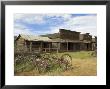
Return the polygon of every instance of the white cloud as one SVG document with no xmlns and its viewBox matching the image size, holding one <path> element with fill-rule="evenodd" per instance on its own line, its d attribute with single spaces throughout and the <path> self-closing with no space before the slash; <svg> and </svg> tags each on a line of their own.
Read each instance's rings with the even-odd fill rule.
<svg viewBox="0 0 110 89">
<path fill-rule="evenodd" d="M 36 31 L 33 31 L 25 26 L 19 23 L 15 24 L 15 34 L 21 33 L 28 34 L 44 34 L 51 33 L 55 33 L 59 32 L 59 29 L 62 28 L 75 31 L 78 31 L 82 33 L 89 33 L 94 36 L 97 35 L 97 17 L 96 15 L 92 15 L 78 16 L 74 17 L 70 15 L 72 14 L 15 14 L 14 19 L 17 20 L 22 20 L 26 22 L 27 23 L 28 23 L 32 24 L 33 23 L 37 25 L 37 24 L 41 24 L 46 23 L 46 20 L 44 19 L 45 17 L 49 18 L 54 17 L 58 18 L 61 17 L 64 21 L 64 23 L 63 23 L 58 26 L 51 27 L 51 26 L 49 27 L 50 29 L 51 30 L 45 29 L 45 32 L 42 32 L 42 30 L 40 31 L 36 29 L 34 30 Z"/>
<path fill-rule="evenodd" d="M 43 32 L 36 29 L 37 30 L 30 29 L 23 25 L 19 23 L 20 24 L 15 24 L 14 29 L 14 35 L 17 36 L 20 34 L 34 35 L 36 35 L 43 34 L 41 35 L 45 34 L 49 34 L 51 32 L 48 30 L 43 31 Z"/>
<path fill-rule="evenodd" d="M 28 35 L 30 34 L 33 35 L 37 33 L 33 32 L 32 33 L 32 29 L 29 29 L 25 26 L 19 23 L 15 23 L 14 26 L 14 35 L 18 36 L 20 34 L 28 34 Z"/>
<path fill-rule="evenodd" d="M 94 15 L 87 15 L 85 16 L 80 16 L 72 18 L 69 18 L 69 20 L 60 26 L 55 27 L 51 27 L 51 32 L 53 33 L 57 33 L 58 32 L 60 28 L 68 29 L 69 30 L 78 31 L 82 33 L 89 33 L 94 36 L 98 35 L 97 34 L 97 17 Z"/>
<path fill-rule="evenodd" d="M 30 29 L 22 29 L 16 28 L 15 30 L 17 31 L 13 34 L 17 36 L 20 34 L 31 34 L 31 33 Z"/>
<path fill-rule="evenodd" d="M 21 20 L 25 22 L 25 23 L 36 24 L 42 24 L 46 22 L 45 17 L 49 17 L 47 18 L 53 17 L 57 17 L 55 18 L 61 17 L 65 20 L 66 20 L 70 19 L 71 15 L 69 14 L 25 14 L 21 13 L 19 14 L 18 13 L 14 14 L 14 16 L 15 22 L 17 20 Z"/>
<path fill-rule="evenodd" d="M 16 36 L 20 35 L 18 34 L 23 34 L 32 35 L 36 35 L 36 33 L 31 31 L 31 29 L 28 29 L 24 28 L 26 29 L 21 28 L 23 29 L 19 28 L 15 28 L 14 31 L 15 29 L 14 34 Z"/>
<path fill-rule="evenodd" d="M 14 20 L 17 20 L 23 18 L 24 16 L 25 15 L 21 14 L 16 13 L 15 15 L 14 13 Z"/>
<path fill-rule="evenodd" d="M 38 14 L 40 15 L 30 14 L 15 14 L 14 19 L 16 20 L 14 21 L 19 20 L 20 20 L 26 23 L 35 24 L 40 24 L 45 23 L 45 20 L 44 20 L 42 15 Z"/>
<path fill-rule="evenodd" d="M 27 22 L 25 23 L 37 24 L 41 24 L 45 23 L 45 21 L 42 16 L 38 15 L 39 16 L 32 16 L 34 17 L 30 16 L 29 16 L 25 18 L 24 19 L 23 21 Z"/>
<path fill-rule="evenodd" d="M 43 16 L 50 17 L 58 17 L 56 18 L 60 17 L 64 19 L 64 20 L 68 20 L 72 17 L 71 16 L 70 14 L 46 14 Z"/>
<path fill-rule="evenodd" d="M 38 25 L 36 24 L 42 24 L 46 22 L 44 18 L 46 17 L 49 18 L 54 17 L 59 18 L 57 17 L 62 17 L 65 21 L 69 19 L 71 15 L 69 14 L 29 14 L 18 13 L 14 14 L 14 21 L 18 21 L 17 20 L 23 21 L 25 23 L 34 24 Z M 21 34 L 36 34 L 34 35 L 39 34 L 44 34 L 53 33 L 47 29 L 48 30 L 43 31 L 43 32 L 36 29 L 35 31 L 31 31 L 33 30 L 28 28 L 27 27 L 19 22 L 17 23 L 15 22 L 14 25 L 14 32 L 15 30 L 14 34 L 16 35 Z"/>
</svg>

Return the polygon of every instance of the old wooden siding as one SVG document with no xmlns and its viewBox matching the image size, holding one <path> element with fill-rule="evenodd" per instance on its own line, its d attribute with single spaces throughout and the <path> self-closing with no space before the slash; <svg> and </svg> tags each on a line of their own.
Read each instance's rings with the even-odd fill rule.
<svg viewBox="0 0 110 89">
<path fill-rule="evenodd" d="M 60 29 L 60 38 L 63 39 L 75 40 L 79 40 L 79 36 L 80 32 L 73 31 L 62 29 Z"/>
<path fill-rule="evenodd" d="M 23 38 L 19 37 L 20 38 L 16 40 L 18 41 L 14 42 L 16 43 L 16 47 L 15 51 L 25 51 L 26 49 L 25 40 Z"/>
<path fill-rule="evenodd" d="M 46 38 L 42 38 L 42 42 L 40 39 L 41 37 L 37 40 L 35 40 L 35 38 L 37 39 L 38 37 L 36 38 L 36 36 L 32 36 L 28 37 L 30 36 L 21 35 L 21 38 L 19 34 L 17 41 L 16 39 L 16 46 L 18 50 L 23 51 L 40 51 L 49 50 L 47 51 L 53 50 L 68 51 L 73 51 L 88 50 L 92 50 L 96 49 L 97 43 L 97 37 L 94 38 L 94 42 L 92 38 L 92 37 L 89 33 L 81 34 L 80 33 L 80 32 L 73 31 L 62 29 L 60 29 L 59 31 L 59 35 L 58 37 L 60 38 L 56 38 L 56 40 L 54 39 L 50 39 L 50 41 L 48 37 L 48 39 Z M 33 40 L 28 39 L 26 38 L 31 38 L 29 37 L 34 38 Z"/>
</svg>

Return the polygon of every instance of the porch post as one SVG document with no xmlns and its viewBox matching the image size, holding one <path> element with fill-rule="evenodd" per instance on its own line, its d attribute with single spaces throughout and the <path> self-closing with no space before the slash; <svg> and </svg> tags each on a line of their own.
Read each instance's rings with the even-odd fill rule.
<svg viewBox="0 0 110 89">
<path fill-rule="evenodd" d="M 49 53 L 50 51 L 50 42 L 49 44 Z"/>
<path fill-rule="evenodd" d="M 59 42 L 59 49 L 60 51 L 61 43 L 61 42 Z"/>
<path fill-rule="evenodd" d="M 24 46 L 25 44 L 25 51 L 27 51 L 27 49 L 26 40 Z"/>
<path fill-rule="evenodd" d="M 42 51 L 42 46 L 43 42 L 41 41 L 40 47 L 40 51 Z"/>
<path fill-rule="evenodd" d="M 67 52 L 68 50 L 68 41 L 67 43 Z"/>
<path fill-rule="evenodd" d="M 72 51 L 74 51 L 74 43 L 72 41 Z"/>
<path fill-rule="evenodd" d="M 58 42 L 57 43 L 57 54 L 59 50 Z"/>
<path fill-rule="evenodd" d="M 32 42 L 30 42 L 30 53 L 32 50 Z"/>
</svg>

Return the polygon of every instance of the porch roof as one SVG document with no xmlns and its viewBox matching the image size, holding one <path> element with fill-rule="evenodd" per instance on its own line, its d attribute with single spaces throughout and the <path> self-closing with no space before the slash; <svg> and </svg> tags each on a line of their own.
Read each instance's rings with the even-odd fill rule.
<svg viewBox="0 0 110 89">
<path fill-rule="evenodd" d="M 20 36 L 24 39 L 30 41 L 46 41 L 50 42 L 52 40 L 50 38 L 46 37 L 39 36 L 33 35 L 27 35 L 22 34 L 18 35 Z"/>
<path fill-rule="evenodd" d="M 55 38 L 57 39 L 52 39 L 52 42 L 63 42 L 61 43 L 66 42 L 70 42 L 79 43 L 83 41 L 75 40 L 65 39 Z"/>
</svg>

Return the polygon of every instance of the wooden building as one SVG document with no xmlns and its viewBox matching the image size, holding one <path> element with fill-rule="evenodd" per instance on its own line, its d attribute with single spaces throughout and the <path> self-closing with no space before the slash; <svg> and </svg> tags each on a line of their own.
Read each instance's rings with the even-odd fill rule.
<svg viewBox="0 0 110 89">
<path fill-rule="evenodd" d="M 26 51 L 30 52 L 47 51 L 55 51 L 56 49 L 57 53 L 59 51 L 73 51 L 88 50 L 95 50 L 96 46 L 96 40 L 94 40 L 94 42 L 92 37 L 89 33 L 81 34 L 80 33 L 80 32 L 73 31 L 62 29 L 61 30 L 60 28 L 59 33 L 51 34 L 47 35 L 43 36 L 37 36 L 27 35 L 19 34 L 19 35 L 15 41 L 15 45 L 16 47 L 15 51 L 21 51 L 28 52 Z M 52 37 L 53 35 L 57 35 L 56 37 Z M 94 39 L 96 39 L 95 37 Z M 50 36 L 51 35 L 51 38 Z"/>
<path fill-rule="evenodd" d="M 95 38 L 92 38 L 92 50 L 96 50 L 97 48 L 97 37 L 95 35 Z"/>
<path fill-rule="evenodd" d="M 29 51 L 27 52 L 38 51 L 42 51 L 42 48 L 49 48 L 50 46 L 51 39 L 50 39 L 47 37 L 36 36 L 30 35 L 19 34 L 19 35 L 15 41 L 15 47 L 16 45 L 15 51 L 19 52 L 17 51 L 21 52 L 21 51 L 26 52 Z"/>
<path fill-rule="evenodd" d="M 53 40 L 51 41 L 54 41 L 59 42 L 60 48 L 59 46 L 60 51 L 73 51 L 88 50 L 92 50 L 92 36 L 88 33 L 82 34 L 79 32 L 62 29 L 59 29 L 59 32 L 56 38 L 49 37 Z"/>
</svg>

